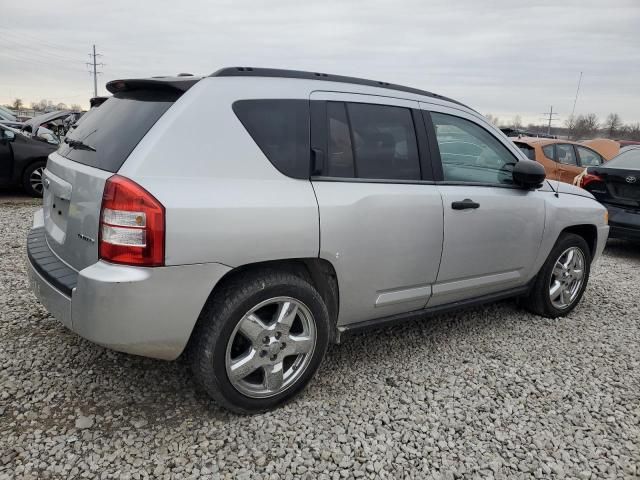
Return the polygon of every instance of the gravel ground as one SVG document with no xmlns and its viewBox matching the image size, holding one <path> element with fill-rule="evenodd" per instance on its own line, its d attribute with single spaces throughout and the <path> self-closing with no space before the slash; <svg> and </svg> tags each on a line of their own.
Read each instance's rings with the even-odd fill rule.
<svg viewBox="0 0 640 480">
<path fill-rule="evenodd" d="M 219 409 L 203 394 L 196 392 L 188 369 L 183 363 L 155 361 L 105 350 L 74 335 L 50 317 L 29 292 L 25 272 L 25 239 L 37 201 L 5 195 L 0 202 L 0 478 L 303 478 L 315 479 L 330 478 L 638 478 L 640 474 L 640 248 L 622 243 L 612 243 L 592 274 L 590 285 L 580 306 L 567 318 L 554 321 L 522 313 L 512 301 L 346 338 L 342 345 L 331 348 L 316 378 L 299 398 L 279 410 L 251 417 L 233 415 Z"/>
</svg>

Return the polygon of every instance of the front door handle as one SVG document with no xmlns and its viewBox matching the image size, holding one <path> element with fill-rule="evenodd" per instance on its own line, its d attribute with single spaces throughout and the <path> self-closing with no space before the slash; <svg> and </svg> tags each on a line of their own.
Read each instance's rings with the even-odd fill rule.
<svg viewBox="0 0 640 480">
<path fill-rule="evenodd" d="M 454 201 L 451 205 L 452 209 L 457 210 L 472 209 L 476 209 L 480 207 L 480 204 L 470 199 L 465 199 L 462 201 Z"/>
</svg>

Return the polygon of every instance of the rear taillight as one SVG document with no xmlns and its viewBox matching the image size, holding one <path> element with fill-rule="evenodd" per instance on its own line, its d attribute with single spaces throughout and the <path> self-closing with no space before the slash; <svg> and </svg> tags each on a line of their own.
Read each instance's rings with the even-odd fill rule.
<svg viewBox="0 0 640 480">
<path fill-rule="evenodd" d="M 596 182 L 602 182 L 603 180 L 600 176 L 588 173 L 586 173 L 580 178 L 580 181 L 579 185 L 581 188 L 585 188 L 590 184 Z"/>
<path fill-rule="evenodd" d="M 161 203 L 148 192 L 133 181 L 118 175 L 114 175 L 107 180 L 104 191 L 100 215 L 99 246 L 99 258 L 114 263 L 141 266 L 164 266 L 165 210 Z"/>
</svg>

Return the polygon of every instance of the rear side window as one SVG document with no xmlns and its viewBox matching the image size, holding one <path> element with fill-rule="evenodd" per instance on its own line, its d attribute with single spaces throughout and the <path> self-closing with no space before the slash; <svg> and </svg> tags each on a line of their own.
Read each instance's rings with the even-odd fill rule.
<svg viewBox="0 0 640 480">
<path fill-rule="evenodd" d="M 602 164 L 603 160 L 601 156 L 592 150 L 585 147 L 576 146 L 580 159 L 581 166 L 586 166 L 584 167 L 593 166 L 598 166 Z"/>
<path fill-rule="evenodd" d="M 288 176 L 301 179 L 309 178 L 310 172 L 309 108 L 308 100 L 286 99 L 257 99 L 236 101 L 233 105 L 233 111 L 256 143 L 268 159 L 279 171 Z"/>
<path fill-rule="evenodd" d="M 76 127 L 71 130 L 58 150 L 60 155 L 79 163 L 114 173 L 118 171 L 134 148 L 163 114 L 168 110 L 178 97 L 179 93 L 160 91 L 134 91 L 115 94 L 98 107 L 93 108 L 79 120 Z"/>
<path fill-rule="evenodd" d="M 367 179 L 408 180 L 417 180 L 421 178 L 419 157 L 415 130 L 411 110 L 407 108 L 373 104 L 328 102 L 327 107 L 329 151 L 328 176 L 353 177 Z"/>
<path fill-rule="evenodd" d="M 576 159 L 574 150 L 572 145 L 568 144 L 557 144 L 556 149 L 557 161 L 563 164 L 570 165 L 577 165 L 577 161 Z"/>
<path fill-rule="evenodd" d="M 532 160 L 536 160 L 535 155 L 535 149 L 532 147 L 526 144 L 522 143 L 517 143 L 516 141 L 516 145 L 522 153 L 524 153 L 526 157 Z"/>
</svg>

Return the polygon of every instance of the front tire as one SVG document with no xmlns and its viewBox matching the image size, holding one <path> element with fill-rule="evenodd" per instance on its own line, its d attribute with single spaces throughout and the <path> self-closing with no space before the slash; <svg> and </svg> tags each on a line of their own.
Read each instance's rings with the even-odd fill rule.
<svg viewBox="0 0 640 480">
<path fill-rule="evenodd" d="M 590 273 L 591 257 L 590 250 L 584 238 L 576 234 L 564 233 L 560 237 L 537 276 L 531 291 L 524 301 L 524 306 L 532 312 L 550 318 L 555 318 L 568 315 L 577 305 L 582 297 L 586 288 Z"/>
<path fill-rule="evenodd" d="M 258 274 L 240 274 L 224 285 L 207 303 L 198 321 L 191 352 L 193 373 L 196 380 L 220 406 L 239 413 L 257 413 L 281 405 L 299 393 L 307 384 L 319 366 L 328 346 L 330 324 L 327 308 L 318 292 L 305 280 L 293 274 L 276 271 L 265 271 Z"/>
<path fill-rule="evenodd" d="M 46 162 L 42 161 L 37 161 L 27 166 L 27 167 L 23 173 L 22 181 L 24 190 L 30 195 L 34 197 L 43 197 L 43 178 L 44 170 L 46 166 Z"/>
</svg>

